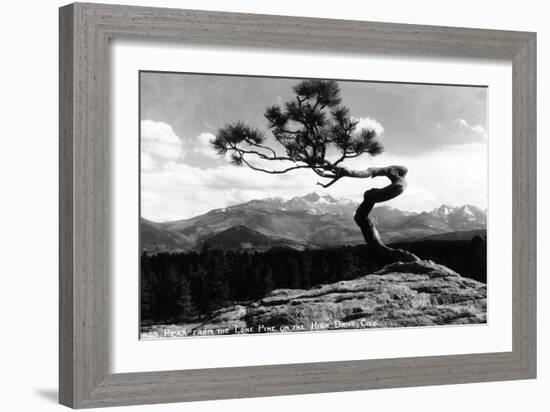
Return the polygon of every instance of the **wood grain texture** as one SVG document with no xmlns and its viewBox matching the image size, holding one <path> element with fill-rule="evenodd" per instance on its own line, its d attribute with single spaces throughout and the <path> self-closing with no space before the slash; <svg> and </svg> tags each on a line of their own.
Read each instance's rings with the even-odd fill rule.
<svg viewBox="0 0 550 412">
<path fill-rule="evenodd" d="M 513 60 L 513 117 L 512 122 L 513 136 L 513 255 L 513 351 L 518 353 L 522 365 L 536 375 L 536 226 L 536 37 L 532 36 L 517 53 Z"/>
<path fill-rule="evenodd" d="M 532 378 L 536 376 L 536 274 L 535 270 L 536 232 L 536 36 L 532 33 L 274 16 L 77 3 L 60 9 L 60 360 L 60 403 L 76 408 L 292 394 Z M 506 59 L 513 64 L 513 137 L 514 141 L 513 218 L 513 351 L 500 353 L 335 362 L 123 374 L 110 374 L 108 366 L 108 291 L 109 227 L 108 198 L 109 155 L 108 116 L 109 40 L 115 38 L 272 48 L 350 53 L 373 53 Z"/>
<path fill-rule="evenodd" d="M 69 13 L 60 13 L 59 60 L 60 67 L 59 80 L 60 89 L 59 98 L 59 131 L 60 135 L 59 148 L 59 248 L 59 362 L 59 399 L 62 404 L 73 404 L 73 391 L 74 373 L 73 360 L 74 356 L 73 345 L 74 334 L 73 321 L 73 252 L 73 185 L 73 114 L 74 110 L 73 89 L 73 54 L 74 20 Z"/>
</svg>

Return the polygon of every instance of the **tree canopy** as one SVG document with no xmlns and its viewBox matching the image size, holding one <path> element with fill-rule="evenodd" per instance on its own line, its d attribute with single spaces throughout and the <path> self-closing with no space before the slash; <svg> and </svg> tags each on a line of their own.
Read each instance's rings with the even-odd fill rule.
<svg viewBox="0 0 550 412">
<path fill-rule="evenodd" d="M 264 132 L 241 121 L 228 124 L 218 130 L 215 138 L 211 143 L 220 155 L 230 154 L 232 163 L 238 166 L 246 165 L 254 170 L 272 174 L 280 174 L 299 169 L 311 169 L 321 178 L 331 179 L 325 184 L 317 183 L 324 187 L 328 187 L 343 177 L 354 177 L 363 178 L 372 176 L 372 171 L 358 171 L 350 170 L 343 165 L 344 160 L 358 157 L 364 154 L 374 156 L 383 152 L 383 146 L 377 139 L 377 132 L 371 128 L 358 129 L 359 120 L 352 118 L 349 108 L 341 104 L 340 89 L 336 81 L 330 80 L 303 80 L 293 87 L 295 99 L 285 102 L 283 106 L 275 105 L 267 108 L 264 114 L 268 127 L 274 138 L 275 145 L 268 142 Z M 281 162 L 283 166 L 278 168 L 265 167 L 266 161 Z M 328 152 L 331 148 L 335 149 L 329 159 Z"/>
</svg>

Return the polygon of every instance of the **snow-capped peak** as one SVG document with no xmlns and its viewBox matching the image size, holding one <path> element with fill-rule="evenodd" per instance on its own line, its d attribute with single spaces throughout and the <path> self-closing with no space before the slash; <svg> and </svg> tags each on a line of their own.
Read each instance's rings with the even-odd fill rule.
<svg viewBox="0 0 550 412">
<path fill-rule="evenodd" d="M 455 208 L 450 205 L 446 204 L 444 204 L 439 207 L 435 209 L 432 210 L 431 214 L 434 215 L 445 218 L 446 217 L 455 212 Z"/>
<path fill-rule="evenodd" d="M 295 198 L 293 199 L 303 199 L 309 202 L 322 203 L 333 203 L 337 202 L 337 199 L 336 199 L 330 195 L 329 194 L 321 195 L 316 192 L 311 192 L 313 193 L 307 194 L 307 195 Z"/>
<path fill-rule="evenodd" d="M 298 196 L 291 199 L 284 203 L 286 210 L 294 211 L 305 210 L 311 214 L 323 214 L 340 215 L 346 213 L 352 213 L 352 211 L 347 209 L 356 207 L 355 203 L 346 199 L 337 199 L 328 194 L 320 194 L 316 192 L 313 192 L 303 196 Z"/>
</svg>

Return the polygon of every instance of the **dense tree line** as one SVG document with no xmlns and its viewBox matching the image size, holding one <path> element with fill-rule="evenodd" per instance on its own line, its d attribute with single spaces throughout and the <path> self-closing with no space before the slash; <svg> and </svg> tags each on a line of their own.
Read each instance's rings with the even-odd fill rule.
<svg viewBox="0 0 550 412">
<path fill-rule="evenodd" d="M 430 260 L 444 265 L 452 269 L 462 275 L 487 284 L 487 243 L 486 238 L 476 235 L 470 241 L 458 240 L 429 240 L 394 244 L 394 246 L 405 248 L 418 256 L 422 259 Z"/>
<path fill-rule="evenodd" d="M 280 288 L 306 289 L 319 284 L 355 278 L 376 271 L 387 263 L 370 258 L 365 246 L 345 247 L 300 251 L 287 248 L 276 248 L 264 252 L 226 251 L 205 249 L 199 252 L 147 254 L 141 256 L 141 324 L 164 322 L 189 322 L 203 318 L 218 308 L 235 303 L 245 303 L 261 298 L 271 291 Z M 446 265 L 464 275 L 486 281 L 486 243 L 484 239 L 477 237 L 469 241 L 441 241 L 428 245 L 421 242 L 399 245 L 413 251 L 421 257 Z"/>
</svg>

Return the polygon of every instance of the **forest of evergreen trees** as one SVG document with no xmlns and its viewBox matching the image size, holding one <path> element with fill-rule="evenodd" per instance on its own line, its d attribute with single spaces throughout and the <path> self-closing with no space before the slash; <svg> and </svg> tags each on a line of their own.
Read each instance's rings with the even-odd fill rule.
<svg viewBox="0 0 550 412">
<path fill-rule="evenodd" d="M 199 252 L 147 254 L 141 256 L 141 324 L 192 322 L 205 317 L 217 309 L 230 304 L 251 302 L 278 288 L 295 288 L 306 289 L 318 284 L 331 283 L 340 280 L 352 279 L 376 271 L 386 263 L 370 259 L 365 246 L 344 247 L 299 251 L 287 248 L 277 248 L 262 252 L 209 250 L 205 249 Z M 486 282 L 486 240 L 477 236 L 470 241 L 430 241 L 398 244 L 425 259 L 429 259 L 447 266 L 465 276 Z"/>
</svg>

